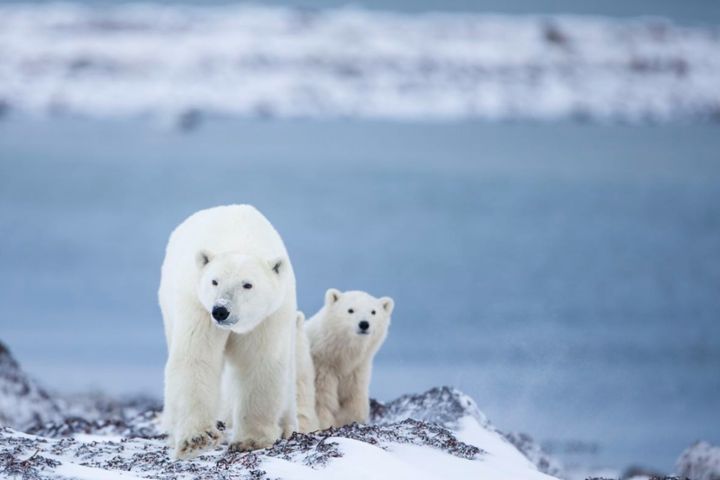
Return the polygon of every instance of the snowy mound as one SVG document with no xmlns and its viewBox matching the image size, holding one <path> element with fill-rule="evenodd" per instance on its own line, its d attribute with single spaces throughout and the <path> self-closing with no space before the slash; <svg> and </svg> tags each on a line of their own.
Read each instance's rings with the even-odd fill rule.
<svg viewBox="0 0 720 480">
<path fill-rule="evenodd" d="M 720 446 L 713 446 L 706 442 L 698 442 L 685 450 L 681 455 L 676 464 L 678 475 L 689 478 L 692 480 L 720 480 Z"/>
<path fill-rule="evenodd" d="M 0 425 L 7 426 L 20 430 L 25 430 L 36 424 L 46 422 L 61 420 L 60 410 L 56 402 L 50 395 L 23 372 L 4 344 L 0 341 Z"/>
<path fill-rule="evenodd" d="M 0 473 L 28 478 L 97 478 L 110 472 L 122 472 L 125 478 L 253 478 L 346 478 L 353 479 L 440 478 L 446 475 L 455 478 L 469 478 L 547 480 L 554 478 L 541 473 L 517 450 L 495 431 L 485 429 L 471 416 L 457 416 L 459 430 L 455 432 L 437 424 L 407 418 L 403 420 L 377 417 L 379 424 L 363 425 L 355 424 L 305 435 L 295 434 L 267 449 L 246 453 L 229 453 L 225 445 L 189 461 L 171 461 L 164 437 L 156 430 L 157 409 L 151 408 L 131 418 L 110 417 L 91 421 L 76 417 L 34 428 L 32 435 L 7 428 L 0 429 Z M 397 409 L 394 414 L 407 417 L 418 410 L 418 404 L 414 404 L 403 414 Z M 459 412 L 444 412 L 440 410 L 430 415 L 448 418 Z M 433 399 L 437 389 L 427 393 Z"/>
<path fill-rule="evenodd" d="M 681 118 L 717 118 L 720 114 L 720 36 L 716 27 L 682 27 L 661 19 L 617 20 L 599 17 L 565 16 L 548 17 L 463 14 L 397 14 L 351 9 L 313 10 L 255 6 L 186 6 L 153 4 L 94 7 L 83 4 L 0 5 L 0 113 L 16 110 L 42 115 L 69 113 L 98 117 L 149 115 L 190 127 L 204 116 L 348 117 L 438 120 L 464 118 L 502 119 L 579 117 L 603 120 L 660 121 Z"/>
<path fill-rule="evenodd" d="M 471 398 L 459 391 L 447 386 L 434 388 L 422 394 L 414 394 L 404 395 L 386 404 L 373 400 L 371 402 L 371 422 L 375 424 L 385 424 L 399 422 L 410 418 L 419 421 L 439 424 L 451 429 L 458 429 L 459 421 L 465 417 L 471 417 L 484 427 L 488 427 L 489 423 Z"/>
<path fill-rule="evenodd" d="M 189 461 L 172 461 L 163 435 L 158 431 L 157 421 L 160 405 L 149 399 L 114 400 L 98 395 L 67 397 L 54 401 L 36 385 L 30 382 L 7 350 L 2 349 L 2 390 L 4 394 L 2 408 L 4 426 L 0 430 L 0 477 L 40 479 L 75 478 L 147 478 L 164 479 L 187 478 L 234 478 L 247 479 L 292 478 L 394 479 L 469 478 L 543 480 L 554 478 L 543 473 L 487 421 L 470 398 L 458 391 L 447 387 L 433 389 L 423 394 L 407 395 L 386 404 L 373 401 L 371 425 L 355 424 L 305 435 L 296 433 L 269 448 L 248 453 L 228 453 L 226 444 Z M 5 423 L 7 417 L 20 419 L 23 414 L 23 422 Z"/>
</svg>

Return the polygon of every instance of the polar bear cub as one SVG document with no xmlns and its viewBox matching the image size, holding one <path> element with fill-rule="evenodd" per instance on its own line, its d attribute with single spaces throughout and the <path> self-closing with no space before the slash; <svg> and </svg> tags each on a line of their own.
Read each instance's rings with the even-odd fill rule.
<svg viewBox="0 0 720 480">
<path fill-rule="evenodd" d="M 170 235 L 161 272 L 159 301 L 163 317 L 168 350 L 165 379 L 163 426 L 168 433 L 175 458 L 190 457 L 219 443 L 222 437 L 216 426 L 221 410 L 232 411 L 232 450 L 246 450 L 270 446 L 283 434 L 288 435 L 297 428 L 295 386 L 296 292 L 294 273 L 282 240 L 268 220 L 251 205 L 230 205 L 199 211 L 182 222 Z M 220 396 L 221 372 L 228 370 L 229 386 Z"/>
<path fill-rule="evenodd" d="M 330 288 L 326 293 L 324 307 L 305 324 L 315 369 L 316 412 L 320 429 L 345 425 L 354 422 L 367 422 L 369 415 L 369 387 L 373 357 L 386 338 L 394 303 L 391 297 L 376 298 L 362 291 L 341 292 Z"/>
<path fill-rule="evenodd" d="M 304 327 L 305 321 L 305 317 L 302 312 L 298 312 L 296 329 L 297 333 L 296 341 L 297 395 L 298 431 L 302 433 L 309 433 L 318 429 L 317 419 L 315 411 L 315 371 L 309 345 L 309 341 Z"/>
</svg>

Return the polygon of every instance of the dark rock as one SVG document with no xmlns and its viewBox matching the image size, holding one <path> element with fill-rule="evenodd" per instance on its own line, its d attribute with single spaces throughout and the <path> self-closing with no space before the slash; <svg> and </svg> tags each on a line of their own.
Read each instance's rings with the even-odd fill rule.
<svg viewBox="0 0 720 480">
<path fill-rule="evenodd" d="M 630 479 L 641 476 L 643 477 L 660 478 L 664 477 L 666 476 L 662 473 L 642 467 L 638 466 L 631 466 L 623 472 L 622 477 L 623 480 Z"/>
<path fill-rule="evenodd" d="M 24 480 L 39 480 L 44 478 L 41 471 L 49 468 L 51 469 L 61 464 L 60 462 L 43 456 L 38 454 L 40 450 L 36 450 L 33 454 L 25 458 L 8 451 L 0 453 L 0 474 L 5 478 L 20 478 Z"/>
</svg>

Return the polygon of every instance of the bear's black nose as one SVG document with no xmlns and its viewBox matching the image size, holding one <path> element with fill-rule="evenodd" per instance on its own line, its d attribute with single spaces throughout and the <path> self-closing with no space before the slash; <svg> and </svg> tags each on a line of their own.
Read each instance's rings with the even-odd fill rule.
<svg viewBox="0 0 720 480">
<path fill-rule="evenodd" d="M 365 331 L 368 330 L 369 326 L 370 326 L 368 321 L 362 320 L 364 321 L 360 321 L 358 325 L 361 331 Z"/>
<path fill-rule="evenodd" d="M 229 312 L 226 307 L 222 306 L 214 306 L 212 310 L 212 317 L 217 321 L 222 321 L 228 318 L 229 314 Z"/>
</svg>

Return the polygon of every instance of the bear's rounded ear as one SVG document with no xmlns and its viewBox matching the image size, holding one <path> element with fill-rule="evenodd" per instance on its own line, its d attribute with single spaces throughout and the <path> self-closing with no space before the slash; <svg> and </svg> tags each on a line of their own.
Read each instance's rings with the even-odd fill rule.
<svg viewBox="0 0 720 480">
<path fill-rule="evenodd" d="M 331 305 L 337 302 L 340 298 L 342 294 L 339 290 L 332 288 L 331 288 L 326 291 L 325 298 L 325 304 L 327 305 Z"/>
<path fill-rule="evenodd" d="M 213 254 L 205 250 L 202 250 L 196 253 L 196 263 L 200 269 L 204 268 L 213 258 Z"/>
<path fill-rule="evenodd" d="M 381 297 L 380 301 L 384 310 L 389 314 L 393 312 L 394 306 L 394 300 L 390 297 Z"/>
<path fill-rule="evenodd" d="M 284 272 L 286 268 L 285 264 L 286 260 L 282 257 L 278 257 L 269 261 L 268 264 L 269 268 L 276 274 L 279 275 Z"/>
</svg>

